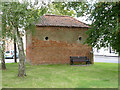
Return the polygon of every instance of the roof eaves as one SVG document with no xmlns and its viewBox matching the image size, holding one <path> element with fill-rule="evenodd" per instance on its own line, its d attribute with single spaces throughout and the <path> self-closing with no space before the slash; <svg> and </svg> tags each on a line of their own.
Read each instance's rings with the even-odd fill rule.
<svg viewBox="0 0 120 90">
<path fill-rule="evenodd" d="M 54 25 L 44 25 L 36 24 L 37 27 L 44 27 L 48 26 L 53 27 L 53 26 L 58 27 L 73 27 L 86 28 L 90 28 L 88 27 L 76 26 L 66 26 Z"/>
</svg>

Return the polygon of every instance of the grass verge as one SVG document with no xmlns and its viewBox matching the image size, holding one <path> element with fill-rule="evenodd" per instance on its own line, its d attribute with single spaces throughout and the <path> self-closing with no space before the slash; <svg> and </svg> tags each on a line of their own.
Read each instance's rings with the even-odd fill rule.
<svg viewBox="0 0 120 90">
<path fill-rule="evenodd" d="M 26 64 L 26 70 L 27 76 L 23 78 L 21 78 L 17 77 L 18 69 L 18 62 L 17 64 L 13 63 L 9 64 L 6 64 L 8 70 L 2 71 L 2 88 L 118 88 L 118 64 L 114 63 L 96 63 L 92 65 L 88 66 L 80 66 L 62 65 L 37 65 L 33 66 L 28 64 Z"/>
</svg>

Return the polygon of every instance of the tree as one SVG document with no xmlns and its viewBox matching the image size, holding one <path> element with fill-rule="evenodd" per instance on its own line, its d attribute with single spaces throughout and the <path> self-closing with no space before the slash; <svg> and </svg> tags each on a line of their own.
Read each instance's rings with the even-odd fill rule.
<svg viewBox="0 0 120 90">
<path fill-rule="evenodd" d="M 120 2 L 97 2 L 99 3 L 95 3 L 92 7 L 87 10 L 87 13 L 90 14 L 91 14 L 89 18 L 89 20 L 92 20 L 91 28 L 87 31 L 88 37 L 85 43 L 87 43 L 93 47 L 97 47 L 98 49 L 102 47 L 106 47 L 110 46 L 118 52 L 119 52 L 119 56 L 120 54 L 120 47 L 119 49 L 120 43 Z"/>
<path fill-rule="evenodd" d="M 0 42 L 1 41 L 0 53 L 1 51 L 1 68 L 2 70 L 6 70 L 5 60 L 4 55 L 5 49 L 5 45 L 6 35 L 6 31 L 0 30 L 1 32 L 0 31 L 1 35 L 0 40 L 1 38 Z M 3 22 L 0 24 L 0 26 L 2 26 L 4 25 Z M 5 30 L 4 27 L 0 28 L 3 29 Z M 3 15 L 3 17 L 4 17 L 4 16 Z M 3 20 L 2 19 L 2 21 L 3 21 Z"/>
<path fill-rule="evenodd" d="M 5 40 L 2 41 L 1 52 L 1 68 L 2 70 L 6 70 L 5 60 L 4 56 L 5 46 Z M 4 39 L 4 38 L 5 37 L 1 38 Z"/>
<path fill-rule="evenodd" d="M 17 63 L 17 59 L 16 55 L 17 51 L 16 42 L 16 38 L 14 36 L 14 62 Z"/>
<path fill-rule="evenodd" d="M 23 30 L 18 29 L 20 28 L 24 28 L 24 30 L 30 30 L 31 33 L 31 30 L 35 27 L 35 23 L 39 18 L 40 13 L 38 12 L 41 12 L 30 3 L 26 2 L 21 3 L 19 2 L 5 2 L 1 4 L 3 5 L 2 12 L 3 12 L 2 16 L 3 22 L 2 20 L 3 24 L 3 31 L 7 32 L 8 37 L 11 36 L 9 37 L 14 38 L 14 36 L 15 36 L 17 40 L 16 39 L 17 43 L 19 52 L 19 67 L 18 76 L 21 77 L 26 76 L 25 67 L 25 56 L 22 37 L 22 32 Z"/>
</svg>

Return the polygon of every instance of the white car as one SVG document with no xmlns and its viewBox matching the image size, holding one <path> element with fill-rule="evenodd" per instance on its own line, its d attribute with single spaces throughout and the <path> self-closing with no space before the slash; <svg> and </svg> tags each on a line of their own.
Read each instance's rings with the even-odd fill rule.
<svg viewBox="0 0 120 90">
<path fill-rule="evenodd" d="M 14 51 L 6 51 L 5 54 L 5 58 L 12 58 L 13 60 L 14 56 Z M 16 53 L 16 57 L 18 58 L 18 53 Z"/>
</svg>

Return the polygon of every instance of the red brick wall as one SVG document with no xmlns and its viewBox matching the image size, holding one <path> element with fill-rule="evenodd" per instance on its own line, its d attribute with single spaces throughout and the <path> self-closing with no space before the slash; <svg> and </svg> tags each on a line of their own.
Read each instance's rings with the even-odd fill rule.
<svg viewBox="0 0 120 90">
<path fill-rule="evenodd" d="M 41 39 L 42 37 L 38 35 L 41 35 L 41 32 L 45 33 L 45 32 L 41 30 L 45 29 L 43 30 L 51 30 L 51 32 L 48 34 L 52 34 L 53 27 L 39 27 L 39 28 L 37 28 L 38 33 L 37 31 L 33 36 L 29 35 L 29 37 L 27 34 L 27 38 L 26 42 L 27 40 L 26 55 L 27 61 L 31 63 L 32 64 L 61 64 L 70 63 L 70 56 L 88 56 L 86 57 L 90 58 L 90 55 L 91 47 L 87 46 L 88 45 L 84 45 L 81 43 L 71 42 L 67 42 L 65 39 L 64 41 L 58 40 L 50 40 L 46 41 Z M 64 30 L 68 30 L 69 29 L 64 27 Z M 71 28 L 75 31 L 73 32 L 76 32 L 75 29 L 76 28 Z M 60 28 L 61 30 L 61 27 L 57 27 Z M 80 32 L 80 27 L 79 30 Z M 43 29 L 39 29 L 41 28 Z M 78 29 L 77 27 L 76 29 Z M 86 32 L 86 29 L 85 30 Z M 64 34 L 64 31 L 63 32 Z"/>
<path fill-rule="evenodd" d="M 5 42 L 5 51 L 9 51 L 14 50 L 14 45 L 13 40 L 8 40 L 6 41 Z"/>
</svg>

